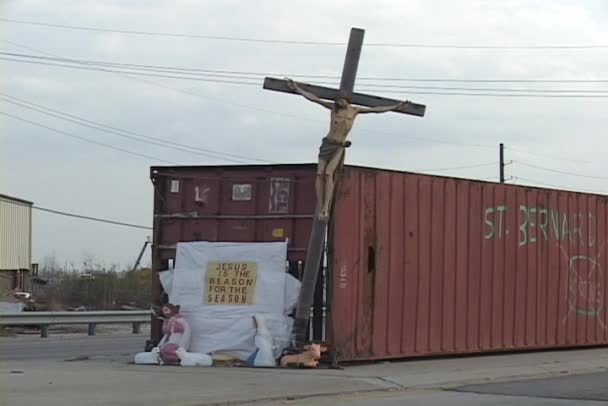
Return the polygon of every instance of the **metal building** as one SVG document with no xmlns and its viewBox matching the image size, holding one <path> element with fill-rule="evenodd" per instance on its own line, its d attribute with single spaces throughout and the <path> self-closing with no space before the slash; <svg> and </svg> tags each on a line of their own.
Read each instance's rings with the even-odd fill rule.
<svg viewBox="0 0 608 406">
<path fill-rule="evenodd" d="M 22 199 L 0 194 L 0 297 L 5 295 L 11 290 L 15 289 L 25 291 L 29 291 L 31 287 L 30 280 L 32 228 L 32 209 L 33 203 Z"/>
</svg>

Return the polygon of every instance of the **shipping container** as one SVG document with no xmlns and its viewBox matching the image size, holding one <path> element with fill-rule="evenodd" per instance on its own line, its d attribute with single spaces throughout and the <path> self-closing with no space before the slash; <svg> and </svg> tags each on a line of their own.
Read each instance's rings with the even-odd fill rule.
<svg viewBox="0 0 608 406">
<path fill-rule="evenodd" d="M 31 265 L 31 251 L 32 203 L 24 200 L 4 195 L 0 195 L 0 270 L 4 271 L 23 270 L 29 270 Z"/>
<path fill-rule="evenodd" d="M 326 339 L 340 361 L 384 359 L 434 355 L 583 346 L 608 344 L 606 305 L 607 197 L 596 195 L 351 166 L 345 166 L 336 195 L 328 238 L 327 268 L 318 279 L 312 337 Z M 314 181 L 316 165 L 225 166 L 221 167 L 153 167 L 151 175 L 155 188 L 153 267 L 157 271 L 169 268 L 176 242 L 197 240 L 220 241 L 271 241 L 289 238 L 290 270 L 299 275 L 305 255 L 315 203 Z M 161 288 L 154 277 L 153 296 L 159 304 Z M 323 306 L 327 306 L 327 318 L 322 318 Z"/>
</svg>

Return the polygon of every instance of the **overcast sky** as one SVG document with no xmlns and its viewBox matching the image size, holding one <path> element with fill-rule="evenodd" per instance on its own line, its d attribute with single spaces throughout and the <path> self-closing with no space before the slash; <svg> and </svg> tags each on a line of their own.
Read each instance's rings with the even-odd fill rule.
<svg viewBox="0 0 608 406">
<path fill-rule="evenodd" d="M 309 0 L 305 1 L 117 0 L 0 0 L 0 17 L 35 22 L 126 30 L 301 41 L 346 42 L 351 26 L 366 28 L 365 43 L 400 43 L 474 45 L 608 45 L 608 1 L 584 1 L 501 1 L 385 0 L 381 1 Z M 560 185 L 567 188 L 608 192 L 608 180 L 577 177 L 526 167 L 524 163 L 594 176 L 606 176 L 606 98 L 519 98 L 417 94 L 386 88 L 385 96 L 416 101 L 428 105 L 425 119 L 397 114 L 360 117 L 352 133 L 353 146 L 348 152 L 347 163 L 407 170 L 457 167 L 497 162 L 499 141 L 507 145 L 506 159 L 517 161 L 506 170 L 516 183 Z M 320 139 L 327 130 L 327 111 L 294 96 L 265 91 L 259 86 L 155 78 L 129 79 L 113 73 L 66 69 L 58 67 L 1 61 L 2 92 L 61 111 L 145 135 L 274 162 L 315 162 Z M 0 192 L 28 199 L 43 207 L 145 225 L 152 224 L 152 188 L 149 178 L 149 166 L 163 163 L 127 154 L 71 138 L 0 115 Z M 284 44 L 138 35 L 53 28 L 0 21 L 0 51 L 103 61 L 217 70 L 339 76 L 341 72 L 345 46 Z M 363 46 L 359 77 L 470 79 L 608 79 L 608 49 L 472 49 Z M 90 255 L 107 264 L 133 262 L 149 232 L 34 212 L 34 262 L 53 254 L 59 261 L 78 262 Z M 44 115 L 0 100 L 0 111 L 113 146 L 175 162 L 200 165 L 230 162 L 132 141 Z M 608 90 L 608 83 L 415 83 L 408 85 L 483 88 Z M 434 171 L 439 174 L 476 178 L 498 177 L 497 166 Z M 375 81 L 390 85 L 407 83 Z"/>
</svg>

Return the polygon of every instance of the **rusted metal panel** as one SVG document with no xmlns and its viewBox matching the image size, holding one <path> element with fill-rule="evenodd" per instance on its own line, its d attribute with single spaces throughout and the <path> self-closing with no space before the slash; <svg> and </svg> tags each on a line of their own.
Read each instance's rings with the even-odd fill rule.
<svg viewBox="0 0 608 406">
<path fill-rule="evenodd" d="M 29 270 L 31 265 L 31 229 L 32 203 L 24 200 L 4 195 L 0 195 L 0 270 Z"/>
<path fill-rule="evenodd" d="M 162 208 L 156 207 L 154 213 L 159 230 L 155 248 L 165 252 L 158 255 L 165 259 L 173 258 L 175 243 L 182 241 L 238 241 L 242 242 L 261 241 L 278 241 L 289 239 L 289 260 L 304 260 L 315 205 L 314 184 L 315 169 L 313 165 L 277 165 L 273 166 L 175 167 L 153 167 L 150 175 L 156 184 L 155 191 L 162 202 Z"/>
<path fill-rule="evenodd" d="M 604 196 L 346 166 L 337 198 L 330 238 L 331 314 L 330 339 L 340 360 L 360 360 L 540 348 L 608 344 L 608 317 L 605 310 L 608 287 L 605 274 L 607 247 L 607 200 Z"/>
</svg>

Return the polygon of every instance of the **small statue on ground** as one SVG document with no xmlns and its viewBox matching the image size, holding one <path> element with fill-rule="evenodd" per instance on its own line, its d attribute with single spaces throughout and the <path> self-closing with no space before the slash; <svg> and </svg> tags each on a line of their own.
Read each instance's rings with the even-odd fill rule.
<svg viewBox="0 0 608 406">
<path fill-rule="evenodd" d="M 298 366 L 302 366 L 312 368 L 316 368 L 319 362 L 318 362 L 321 357 L 321 353 L 327 351 L 327 347 L 317 344 L 313 343 L 302 348 L 307 351 L 299 354 L 288 355 L 282 356 L 280 363 L 281 367 L 286 367 L 291 365 Z"/>
<path fill-rule="evenodd" d="M 160 306 L 159 311 L 153 310 L 153 314 L 164 320 L 162 328 L 163 336 L 157 347 L 152 348 L 151 352 L 142 352 L 135 355 L 134 360 L 135 364 L 156 365 L 207 366 L 212 366 L 213 360 L 208 354 L 194 353 L 188 352 L 191 340 L 191 333 L 189 324 L 180 313 L 180 306 L 168 303 Z"/>
<path fill-rule="evenodd" d="M 181 306 L 168 303 L 162 305 L 160 310 L 161 315 L 164 319 L 162 327 L 163 336 L 157 347 L 151 351 L 157 352 L 162 363 L 178 365 L 181 361 L 177 353 L 178 348 L 188 349 L 190 345 L 191 334 L 189 325 L 179 312 Z"/>
<path fill-rule="evenodd" d="M 287 78 L 289 88 L 309 100 L 331 110 L 329 133 L 324 137 L 319 152 L 316 185 L 318 216 L 323 222 L 328 220 L 331 203 L 334 190 L 334 174 L 340 163 L 345 149 L 351 145 L 347 138 L 357 115 L 367 113 L 382 113 L 397 110 L 408 102 L 403 102 L 390 106 L 375 107 L 371 108 L 351 105 L 347 93 L 341 92 L 335 102 L 326 101 L 311 93 L 305 91 L 299 87 L 297 83 Z"/>
<path fill-rule="evenodd" d="M 273 340 L 269 330 L 266 326 L 266 322 L 264 317 L 260 315 L 254 315 L 252 318 L 254 330 L 255 328 L 254 338 L 256 349 L 248 360 L 249 364 L 255 367 L 276 367 L 276 362 L 273 350 L 274 349 Z"/>
<path fill-rule="evenodd" d="M 180 361 L 179 364 L 186 367 L 205 367 L 213 365 L 213 361 L 212 357 L 207 354 L 193 353 L 187 352 L 184 348 L 180 347 L 176 352 L 177 355 Z"/>
</svg>

